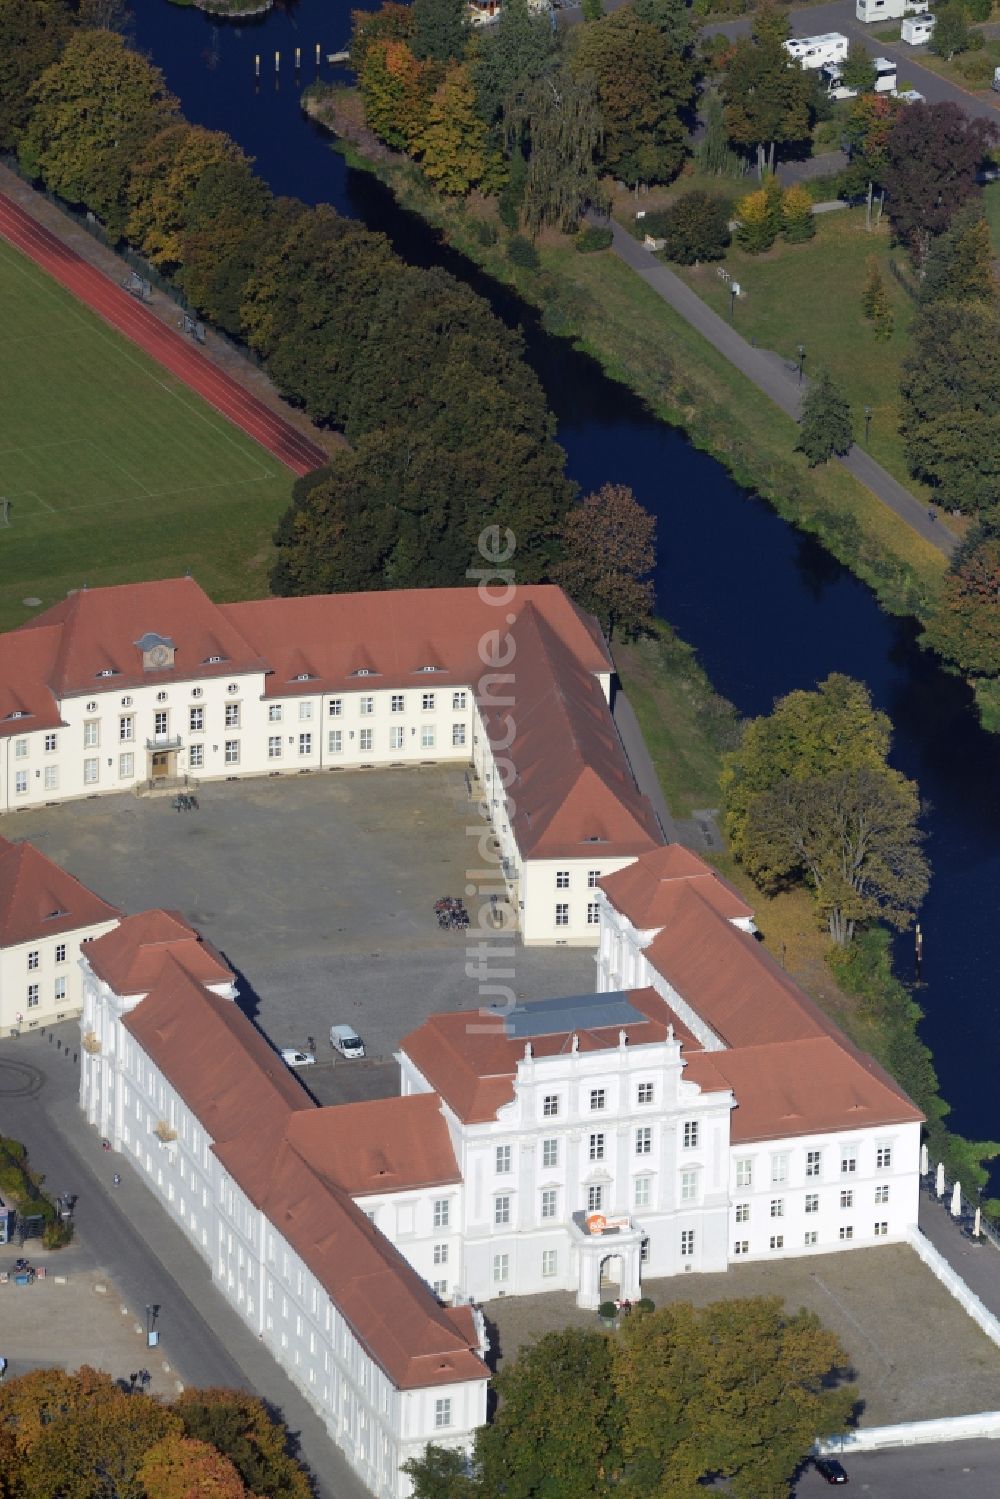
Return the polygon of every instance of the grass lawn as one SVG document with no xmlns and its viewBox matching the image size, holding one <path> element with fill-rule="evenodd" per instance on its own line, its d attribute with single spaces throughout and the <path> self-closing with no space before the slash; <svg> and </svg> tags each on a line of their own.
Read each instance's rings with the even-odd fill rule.
<svg viewBox="0 0 1000 1499">
<path fill-rule="evenodd" d="M 11 628 L 33 612 L 22 599 L 37 596 L 46 607 L 85 582 L 92 586 L 181 574 L 189 568 L 214 598 L 236 598 L 264 594 L 274 524 L 289 502 L 294 477 L 284 466 L 71 296 L 19 252 L 0 241 L 0 395 L 4 420 L 0 437 L 0 493 L 11 502 L 11 526 L 0 531 L 0 628 Z"/>
<path fill-rule="evenodd" d="M 736 326 L 748 338 L 794 362 L 798 342 L 806 348 L 806 374 L 825 367 L 850 400 L 858 439 L 864 439 L 863 406 L 872 406 L 870 450 L 879 462 L 918 495 L 925 493 L 908 473 L 899 432 L 900 406 L 898 387 L 900 363 L 905 354 L 913 303 L 891 275 L 887 220 L 879 231 L 866 233 L 864 208 L 854 208 L 817 216 L 815 239 L 799 246 L 781 241 L 763 255 L 751 256 L 734 245 L 723 263 L 743 289 L 735 311 Z M 877 258 L 896 319 L 893 335 L 887 342 L 877 341 L 860 304 L 870 254 Z M 730 317 L 730 292 L 713 265 L 680 271 L 689 284 L 722 316 Z"/>
</svg>

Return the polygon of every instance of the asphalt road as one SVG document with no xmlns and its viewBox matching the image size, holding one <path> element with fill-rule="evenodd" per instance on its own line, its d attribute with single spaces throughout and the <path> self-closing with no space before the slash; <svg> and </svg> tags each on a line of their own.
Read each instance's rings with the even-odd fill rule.
<svg viewBox="0 0 1000 1499">
<path fill-rule="evenodd" d="M 871 1495 L 873 1499 L 974 1499 L 991 1499 L 1000 1493 L 1000 1441 L 978 1441 L 903 1448 L 881 1453 L 846 1455 L 842 1462 L 850 1481 L 846 1490 L 831 1489 L 811 1466 L 805 1471 L 793 1490 L 796 1499 L 814 1499 L 836 1492 Z"/>
<path fill-rule="evenodd" d="M 815 35 L 835 31 L 864 42 L 871 53 L 895 59 L 899 69 L 899 81 L 916 88 L 931 103 L 950 101 L 958 103 L 971 115 L 1000 121 L 1000 94 L 981 99 L 922 66 L 920 60 L 927 48 L 914 48 L 906 44 L 877 41 L 873 35 L 874 28 L 856 21 L 854 0 L 831 0 L 831 3 L 810 7 L 789 13 L 793 35 Z M 749 17 L 733 21 L 704 27 L 705 34 L 722 34 L 732 37 L 747 33 L 753 23 Z"/>
</svg>

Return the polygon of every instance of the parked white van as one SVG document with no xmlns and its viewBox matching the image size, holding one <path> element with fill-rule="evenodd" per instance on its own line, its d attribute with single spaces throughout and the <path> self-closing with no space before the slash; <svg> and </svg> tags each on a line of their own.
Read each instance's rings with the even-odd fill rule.
<svg viewBox="0 0 1000 1499">
<path fill-rule="evenodd" d="M 355 1059 L 364 1058 L 365 1054 L 364 1044 L 353 1028 L 346 1024 L 337 1024 L 330 1027 L 330 1044 L 347 1059 Z"/>
<path fill-rule="evenodd" d="M 842 77 L 843 70 L 841 64 L 830 64 L 821 69 L 821 76 L 826 86 L 826 90 L 830 97 L 836 100 L 850 99 L 858 96 L 860 90 L 844 85 Z M 885 58 L 875 58 L 876 78 L 873 86 L 875 93 L 894 93 L 897 86 L 897 68 L 895 63 Z"/>
</svg>

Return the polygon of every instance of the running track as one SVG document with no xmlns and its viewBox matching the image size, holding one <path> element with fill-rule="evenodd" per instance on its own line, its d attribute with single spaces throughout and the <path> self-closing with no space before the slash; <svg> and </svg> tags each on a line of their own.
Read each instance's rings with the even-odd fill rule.
<svg viewBox="0 0 1000 1499">
<path fill-rule="evenodd" d="M 160 322 L 144 306 L 35 221 L 7 196 L 0 192 L 0 235 L 32 260 L 81 301 L 199 395 L 219 412 L 300 476 L 328 462 L 328 455 L 197 351 L 182 336 Z"/>
</svg>

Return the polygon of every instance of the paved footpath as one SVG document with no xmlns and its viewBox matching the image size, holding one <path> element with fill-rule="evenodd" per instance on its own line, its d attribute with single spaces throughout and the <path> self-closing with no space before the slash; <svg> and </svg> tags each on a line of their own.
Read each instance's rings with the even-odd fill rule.
<svg viewBox="0 0 1000 1499">
<path fill-rule="evenodd" d="M 124 1300 L 142 1318 L 146 1304 L 158 1303 L 161 1341 L 158 1351 L 191 1385 L 248 1388 L 273 1405 L 299 1445 L 299 1453 L 315 1475 L 317 1499 L 371 1499 L 330 1438 L 321 1419 L 213 1285 L 210 1269 L 121 1155 L 104 1153 L 96 1133 L 85 1124 L 77 1103 L 79 1026 L 69 1021 L 55 1029 L 0 1042 L 0 1132 L 25 1142 L 34 1167 L 42 1171 L 51 1189 L 78 1194 L 75 1216 L 82 1238 Z M 115 1170 L 123 1177 L 117 1189 L 111 1181 Z"/>
<path fill-rule="evenodd" d="M 941 1200 L 930 1192 L 922 1190 L 919 1203 L 919 1226 L 921 1231 L 993 1314 L 1000 1318 L 1000 1252 L 988 1239 L 973 1240 L 959 1225 L 949 1212 L 950 1192 Z"/>
<path fill-rule="evenodd" d="M 771 351 L 755 348 L 700 298 L 685 282 L 617 222 L 612 221 L 613 251 L 667 303 L 790 418 L 799 420 L 802 396 L 809 382 L 799 384 L 797 370 Z M 957 547 L 957 540 L 939 521 L 932 519 L 925 506 L 856 444 L 839 462 L 915 531 L 948 557 Z"/>
</svg>

